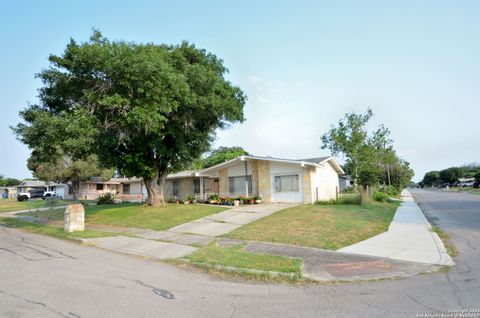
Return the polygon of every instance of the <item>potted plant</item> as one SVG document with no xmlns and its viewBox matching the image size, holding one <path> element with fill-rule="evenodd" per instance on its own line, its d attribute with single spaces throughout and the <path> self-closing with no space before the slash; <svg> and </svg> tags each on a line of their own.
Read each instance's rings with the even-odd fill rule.
<svg viewBox="0 0 480 318">
<path fill-rule="evenodd" d="M 209 203 L 212 204 L 217 204 L 219 199 L 218 195 L 216 194 L 211 194 L 209 198 Z"/>
<path fill-rule="evenodd" d="M 253 197 L 249 197 L 248 199 L 248 203 L 251 204 L 255 204 L 255 198 Z"/>
<path fill-rule="evenodd" d="M 262 198 L 259 196 L 257 194 L 254 198 L 255 200 L 255 204 L 261 204 L 262 202 Z"/>
<path fill-rule="evenodd" d="M 235 207 L 239 206 L 241 201 L 240 198 L 235 198 L 233 201 L 233 206 L 235 206 Z"/>
<path fill-rule="evenodd" d="M 189 195 L 187 198 L 187 201 L 186 199 L 185 204 L 196 203 L 195 198 L 193 195 Z"/>
</svg>

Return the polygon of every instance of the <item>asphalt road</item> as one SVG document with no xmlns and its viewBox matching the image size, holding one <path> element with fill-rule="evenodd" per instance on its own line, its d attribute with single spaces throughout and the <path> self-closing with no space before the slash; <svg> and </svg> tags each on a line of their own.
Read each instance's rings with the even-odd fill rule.
<svg viewBox="0 0 480 318">
<path fill-rule="evenodd" d="M 458 264 L 447 273 L 437 273 L 387 281 L 326 285 L 294 286 L 287 285 L 225 281 L 158 262 L 118 254 L 98 249 L 0 227 L 0 317 L 253 317 L 416 317 L 428 313 L 447 313 L 455 310 L 480 308 L 480 196 L 416 190 L 412 191 L 430 218 L 435 220 L 443 228 L 451 233 L 461 254 L 455 260 Z"/>
</svg>

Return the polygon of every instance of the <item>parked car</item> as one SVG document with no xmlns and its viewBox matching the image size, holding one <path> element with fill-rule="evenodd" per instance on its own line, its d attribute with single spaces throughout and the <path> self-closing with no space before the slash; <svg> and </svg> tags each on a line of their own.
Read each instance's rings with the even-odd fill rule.
<svg viewBox="0 0 480 318">
<path fill-rule="evenodd" d="M 49 197 L 55 197 L 56 195 L 57 194 L 53 191 L 45 191 L 42 197 L 42 199 L 45 199 Z"/>
<path fill-rule="evenodd" d="M 472 182 L 461 182 L 457 185 L 460 187 L 473 187 L 475 182 L 471 181 Z"/>
<path fill-rule="evenodd" d="M 17 200 L 20 201 L 26 201 L 30 199 L 37 198 L 44 198 L 45 191 L 42 189 L 33 189 L 27 192 L 21 192 L 17 194 Z"/>
</svg>

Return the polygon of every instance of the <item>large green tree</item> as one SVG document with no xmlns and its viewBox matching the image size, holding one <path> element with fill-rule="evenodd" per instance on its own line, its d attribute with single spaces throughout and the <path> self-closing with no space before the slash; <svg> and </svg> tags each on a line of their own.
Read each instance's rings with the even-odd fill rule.
<svg viewBox="0 0 480 318">
<path fill-rule="evenodd" d="M 330 130 L 321 136 L 322 145 L 322 149 L 329 148 L 333 155 L 343 154 L 347 160 L 345 165 L 357 184 L 359 180 L 359 165 L 364 158 L 360 157 L 367 157 L 370 151 L 367 147 L 368 137 L 368 133 L 366 129 L 366 124 L 373 115 L 374 114 L 369 108 L 365 114 L 348 113 L 338 122 L 337 126 L 332 126 Z"/>
<path fill-rule="evenodd" d="M 346 161 L 344 166 L 346 171 L 352 175 L 356 183 L 363 186 L 368 189 L 380 183 L 396 186 L 399 190 L 407 185 L 409 180 L 413 176 L 413 172 L 410 168 L 408 162 L 398 157 L 393 147 L 393 141 L 390 137 L 390 130 L 381 124 L 378 129 L 371 132 L 367 129 L 367 125 L 374 113 L 369 108 L 365 114 L 348 113 L 340 120 L 336 126 L 332 126 L 330 130 L 321 137 L 323 149 L 327 148 L 330 149 L 333 155 L 343 155 Z"/>
<path fill-rule="evenodd" d="M 53 55 L 49 56 L 50 66 L 37 76 L 44 82 L 39 95 L 40 103 L 29 107 L 20 114 L 25 121 L 14 128 L 20 139 L 34 150 L 37 156 L 53 162 L 59 155 L 58 147 L 66 155 L 74 159 L 84 159 L 95 153 L 103 165 L 117 168 L 123 175 L 143 177 L 148 194 L 148 203 L 155 206 L 164 203 L 164 186 L 168 170 L 177 170 L 186 167 L 208 149 L 217 129 L 226 127 L 231 123 L 244 121 L 243 109 L 246 99 L 241 89 L 231 84 L 224 76 L 228 71 L 219 58 L 186 42 L 176 45 L 139 44 L 121 41 L 110 41 L 95 30 L 89 41 L 79 44 L 72 39 L 61 56 Z"/>
</svg>

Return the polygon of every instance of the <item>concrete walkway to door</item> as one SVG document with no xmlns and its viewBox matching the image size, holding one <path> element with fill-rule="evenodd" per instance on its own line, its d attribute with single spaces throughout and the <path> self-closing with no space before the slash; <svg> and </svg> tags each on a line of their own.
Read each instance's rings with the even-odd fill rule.
<svg viewBox="0 0 480 318">
<path fill-rule="evenodd" d="M 270 215 L 278 211 L 297 205 L 298 204 L 284 203 L 265 203 L 257 205 L 243 205 L 239 207 L 232 208 L 226 211 L 211 215 L 171 228 L 166 232 L 203 235 L 208 236 L 219 236 L 230 232 L 242 226 Z"/>
</svg>

